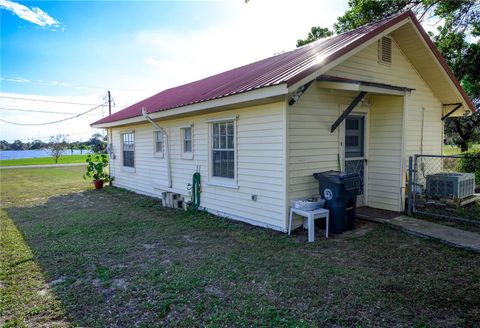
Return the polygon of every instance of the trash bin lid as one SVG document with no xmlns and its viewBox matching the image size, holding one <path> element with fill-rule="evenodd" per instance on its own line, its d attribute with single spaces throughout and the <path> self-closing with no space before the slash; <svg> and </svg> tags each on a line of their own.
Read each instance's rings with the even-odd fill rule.
<svg viewBox="0 0 480 328">
<path fill-rule="evenodd" d="M 335 183 L 343 183 L 345 179 L 346 180 L 351 179 L 358 179 L 359 175 L 356 173 L 348 173 L 339 171 L 331 170 L 329 171 L 314 173 L 313 175 L 317 180 L 322 181 L 327 181 Z"/>
</svg>

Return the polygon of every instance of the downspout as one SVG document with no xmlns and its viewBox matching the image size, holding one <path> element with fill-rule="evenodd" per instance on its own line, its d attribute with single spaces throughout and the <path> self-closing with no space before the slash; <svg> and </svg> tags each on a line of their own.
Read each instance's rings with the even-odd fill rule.
<svg viewBox="0 0 480 328">
<path fill-rule="evenodd" d="M 147 120 L 159 131 L 163 134 L 165 141 L 165 149 L 167 165 L 167 169 L 168 187 L 172 189 L 172 177 L 171 168 L 170 153 L 169 140 L 167 132 L 149 117 L 145 107 L 142 108 L 142 113 L 143 117 Z"/>
</svg>

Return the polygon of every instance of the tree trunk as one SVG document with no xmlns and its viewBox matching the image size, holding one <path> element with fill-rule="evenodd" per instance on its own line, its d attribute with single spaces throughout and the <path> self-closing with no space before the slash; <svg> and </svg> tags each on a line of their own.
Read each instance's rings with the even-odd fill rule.
<svg viewBox="0 0 480 328">
<path fill-rule="evenodd" d="M 473 127 L 468 126 L 464 128 L 463 129 L 459 121 L 457 121 L 459 120 L 455 121 L 456 132 L 457 132 L 460 138 L 459 143 L 458 141 L 459 146 L 460 144 L 461 152 L 467 152 L 469 147 L 468 148 L 468 143 L 470 140 L 472 136 L 472 131 Z"/>
<path fill-rule="evenodd" d="M 468 145 L 468 143 L 467 143 L 463 141 L 462 140 L 460 147 L 461 145 L 461 152 L 464 153 L 462 152 L 467 152 L 469 148 Z"/>
</svg>

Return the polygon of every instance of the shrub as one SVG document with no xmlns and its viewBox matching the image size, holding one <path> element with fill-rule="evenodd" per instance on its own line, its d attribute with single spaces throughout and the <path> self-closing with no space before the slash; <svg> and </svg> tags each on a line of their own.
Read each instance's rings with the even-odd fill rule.
<svg viewBox="0 0 480 328">
<path fill-rule="evenodd" d="M 475 174 L 475 182 L 477 186 L 480 186 L 480 150 L 472 150 L 472 151 L 465 153 L 465 157 L 460 159 L 459 167 L 460 171 L 464 172 L 473 173 Z"/>
<path fill-rule="evenodd" d="M 105 182 L 109 182 L 113 180 L 113 179 L 105 170 L 108 165 L 108 159 L 106 155 L 102 154 L 94 157 L 88 155 L 86 160 L 87 164 L 87 171 L 84 176 L 84 179 L 88 178 L 92 178 L 94 180 L 102 180 Z"/>
</svg>

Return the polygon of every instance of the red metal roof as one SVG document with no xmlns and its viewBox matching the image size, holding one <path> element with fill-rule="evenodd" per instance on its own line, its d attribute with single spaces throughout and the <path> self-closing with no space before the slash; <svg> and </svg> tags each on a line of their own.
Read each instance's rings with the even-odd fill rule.
<svg viewBox="0 0 480 328">
<path fill-rule="evenodd" d="M 207 101 L 275 85 L 285 84 L 289 87 L 307 77 L 318 70 L 323 66 L 345 54 L 390 27 L 408 17 L 412 19 L 425 37 L 427 36 L 411 11 L 407 11 L 396 16 L 390 17 L 380 21 L 366 25 L 351 31 L 320 40 L 296 49 L 240 67 L 190 83 L 165 90 L 100 120 L 96 121 L 92 125 L 112 122 L 135 117 L 142 115 L 142 107 L 146 108 L 148 113 L 152 113 Z M 459 89 L 468 104 L 475 108 L 464 92 L 441 56 L 438 58 L 438 50 L 433 46 L 435 54 Z M 434 44 L 427 38 L 430 47 Z"/>
</svg>

